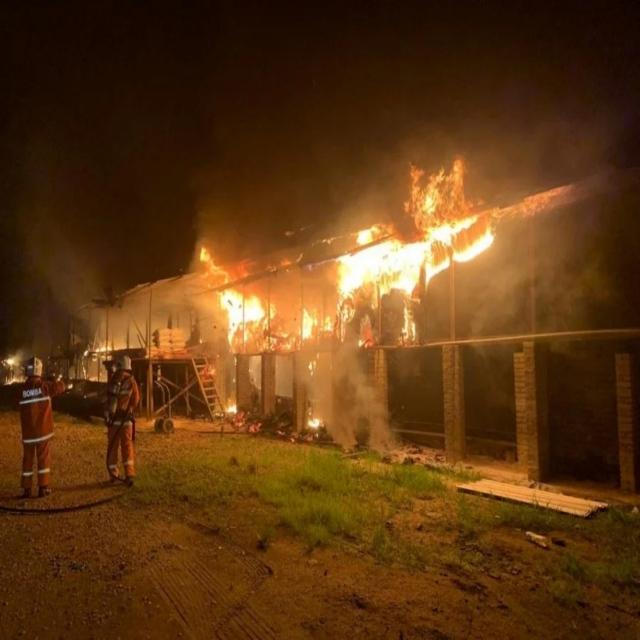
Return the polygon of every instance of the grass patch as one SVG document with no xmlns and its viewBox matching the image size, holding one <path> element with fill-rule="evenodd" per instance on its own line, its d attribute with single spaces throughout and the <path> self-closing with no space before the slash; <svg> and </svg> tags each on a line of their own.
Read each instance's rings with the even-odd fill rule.
<svg viewBox="0 0 640 640">
<path fill-rule="evenodd" d="M 560 565 L 560 570 L 567 574 L 572 578 L 580 582 L 584 582 L 587 581 L 590 573 L 589 569 L 586 563 L 579 559 L 572 553 L 567 553 L 563 558 Z"/>
<path fill-rule="evenodd" d="M 524 530 L 530 530 L 539 533 L 544 533 L 555 530 L 568 530 L 574 527 L 576 522 L 575 518 L 551 510 L 533 506 L 522 505 L 506 502 L 497 502 L 493 510 L 497 523 L 501 525 Z"/>
<path fill-rule="evenodd" d="M 447 487 L 441 476 L 437 473 L 423 467 L 419 467 L 412 465 L 393 465 L 388 473 L 389 479 L 398 487 L 404 490 L 413 497 L 422 498 L 443 493 Z"/>
<path fill-rule="evenodd" d="M 550 582 L 548 589 L 549 594 L 559 603 L 566 606 L 577 606 L 583 599 L 583 588 L 577 583 L 570 579 L 557 578 Z"/>
<path fill-rule="evenodd" d="M 257 487 L 258 495 L 269 504 L 277 508 L 281 524 L 290 529 L 303 538 L 309 547 L 327 544 L 333 536 L 357 537 L 370 518 L 365 504 L 358 500 L 359 489 L 356 485 L 356 477 L 353 466 L 333 453 L 321 453 L 312 451 L 306 455 L 298 467 L 291 469 L 282 469 L 269 477 Z"/>
<path fill-rule="evenodd" d="M 442 474 L 423 467 L 411 466 L 381 465 L 374 455 L 355 461 L 345 458 L 337 451 L 297 447 L 255 440 L 218 441 L 214 443 L 204 440 L 202 449 L 173 453 L 170 460 L 165 461 L 157 458 L 147 466 L 131 499 L 143 505 L 162 503 L 187 503 L 209 508 L 231 504 L 235 498 L 256 497 L 271 513 L 271 521 L 288 529 L 301 538 L 309 548 L 329 544 L 335 539 L 349 541 L 370 550 L 376 558 L 414 563 L 417 554 L 396 536 L 390 537 L 384 529 L 386 520 L 399 510 L 413 508 L 413 500 L 445 495 L 448 489 Z"/>
</svg>

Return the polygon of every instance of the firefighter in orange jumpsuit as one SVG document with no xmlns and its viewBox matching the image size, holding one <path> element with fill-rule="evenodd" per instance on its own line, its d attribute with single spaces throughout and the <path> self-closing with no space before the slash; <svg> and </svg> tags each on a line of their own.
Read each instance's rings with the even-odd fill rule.
<svg viewBox="0 0 640 640">
<path fill-rule="evenodd" d="M 22 486 L 24 498 L 31 497 L 32 488 L 34 459 L 37 458 L 37 482 L 39 489 L 39 498 L 51 494 L 50 483 L 51 443 L 54 426 L 52 412 L 51 398 L 66 391 L 66 385 L 60 381 L 46 381 L 42 380 L 43 362 L 37 358 L 33 357 L 26 364 L 25 371 L 27 378 L 21 389 L 19 403 L 23 443 Z"/>
<path fill-rule="evenodd" d="M 140 395 L 138 386 L 131 372 L 131 359 L 127 356 L 120 356 L 116 362 L 116 369 L 109 379 L 107 391 L 107 403 L 105 409 L 105 419 L 108 429 L 107 465 L 111 480 L 115 481 L 120 478 L 118 467 L 118 448 L 120 448 L 127 486 L 132 486 L 135 475 L 135 455 L 133 439 L 135 423 L 134 412 L 140 401 Z"/>
</svg>

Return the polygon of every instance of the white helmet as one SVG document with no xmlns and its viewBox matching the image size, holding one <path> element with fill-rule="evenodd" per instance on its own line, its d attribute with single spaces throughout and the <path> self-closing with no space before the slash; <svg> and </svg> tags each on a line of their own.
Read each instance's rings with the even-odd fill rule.
<svg viewBox="0 0 640 640">
<path fill-rule="evenodd" d="M 41 376 L 43 371 L 43 362 L 38 358 L 34 356 L 26 362 L 25 368 L 25 372 L 27 376 Z"/>
<path fill-rule="evenodd" d="M 132 368 L 131 359 L 128 355 L 118 355 L 116 359 L 116 369 L 119 370 L 131 371 Z"/>
</svg>

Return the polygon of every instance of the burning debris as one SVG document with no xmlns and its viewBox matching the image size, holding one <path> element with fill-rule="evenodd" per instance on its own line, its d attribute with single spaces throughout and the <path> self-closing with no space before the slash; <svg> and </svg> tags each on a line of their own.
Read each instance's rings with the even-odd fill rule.
<svg viewBox="0 0 640 640">
<path fill-rule="evenodd" d="M 293 418 L 290 412 L 285 412 L 278 415 L 272 414 L 263 416 L 258 413 L 241 411 L 227 419 L 236 433 L 260 434 L 269 437 L 273 437 L 294 442 L 308 442 L 330 443 L 334 442 L 329 434 L 325 425 L 318 419 L 309 419 L 307 427 L 299 432 L 295 432 Z"/>
</svg>

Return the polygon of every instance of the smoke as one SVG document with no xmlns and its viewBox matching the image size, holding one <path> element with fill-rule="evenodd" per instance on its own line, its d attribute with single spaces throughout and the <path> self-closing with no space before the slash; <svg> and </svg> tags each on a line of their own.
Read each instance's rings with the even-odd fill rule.
<svg viewBox="0 0 640 640">
<path fill-rule="evenodd" d="M 334 440 L 345 448 L 352 448 L 357 445 L 367 445 L 373 449 L 382 451 L 390 449 L 394 441 L 390 430 L 386 396 L 386 362 L 383 351 L 373 350 L 362 353 L 354 343 L 345 343 L 333 352 L 333 389 L 334 399 L 331 419 L 327 421 L 327 429 Z M 384 379 L 384 384 L 379 386 L 374 383 L 376 379 Z M 363 356 L 367 359 L 367 367 L 363 363 Z"/>
</svg>

